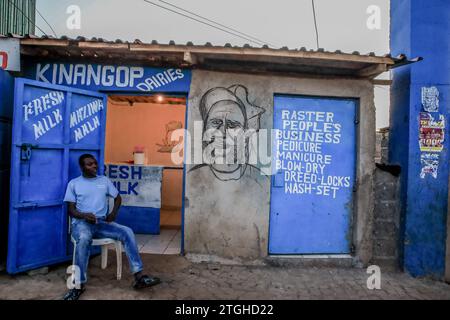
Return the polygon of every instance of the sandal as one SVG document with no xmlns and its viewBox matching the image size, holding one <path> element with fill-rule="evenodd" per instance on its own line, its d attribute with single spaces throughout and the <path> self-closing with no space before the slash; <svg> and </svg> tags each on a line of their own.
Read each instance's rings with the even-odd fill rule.
<svg viewBox="0 0 450 320">
<path fill-rule="evenodd" d="M 155 277 L 150 277 L 146 275 L 144 275 L 134 282 L 133 287 L 135 289 L 140 289 L 150 287 L 160 283 L 161 282 L 159 278 Z"/>
<path fill-rule="evenodd" d="M 85 290 L 84 288 L 78 289 L 74 288 L 72 289 L 71 289 L 64 295 L 63 300 L 78 300 L 81 295 Z"/>
</svg>

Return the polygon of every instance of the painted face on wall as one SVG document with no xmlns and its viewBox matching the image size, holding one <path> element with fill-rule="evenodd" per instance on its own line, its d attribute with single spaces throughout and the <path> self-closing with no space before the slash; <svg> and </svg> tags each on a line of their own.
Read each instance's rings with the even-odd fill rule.
<svg viewBox="0 0 450 320">
<path fill-rule="evenodd" d="M 195 166 L 189 172 L 205 167 L 209 167 L 216 178 L 222 181 L 239 180 L 244 174 L 249 165 L 250 136 L 256 132 L 260 126 L 259 122 L 261 115 L 265 110 L 249 101 L 247 88 L 241 85 L 233 85 L 229 87 L 215 87 L 208 90 L 204 93 L 200 100 L 199 109 L 203 124 L 202 140 L 203 148 L 203 163 Z"/>
<path fill-rule="evenodd" d="M 206 129 L 215 129 L 220 130 L 224 135 L 227 129 L 244 129 L 245 122 L 245 118 L 243 113 L 238 104 L 235 101 L 227 100 L 216 102 L 213 106 L 212 106 L 208 115 L 208 119 L 206 125 Z"/>
<path fill-rule="evenodd" d="M 206 118 L 204 126 L 205 129 L 203 133 L 204 147 L 207 148 L 205 154 L 207 162 L 211 164 L 213 169 L 222 173 L 232 173 L 239 169 L 240 165 L 245 164 L 245 153 L 246 149 L 245 140 L 241 140 L 246 126 L 246 120 L 243 108 L 238 102 L 230 100 L 222 100 L 213 104 Z"/>
</svg>

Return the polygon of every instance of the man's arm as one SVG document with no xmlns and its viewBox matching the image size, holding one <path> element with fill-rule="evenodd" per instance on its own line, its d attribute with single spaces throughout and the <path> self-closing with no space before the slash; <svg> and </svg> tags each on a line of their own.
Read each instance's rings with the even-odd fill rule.
<svg viewBox="0 0 450 320">
<path fill-rule="evenodd" d="M 120 194 L 119 193 L 115 199 L 114 197 L 114 205 L 113 209 L 110 214 L 106 217 L 106 221 L 109 222 L 111 222 L 115 220 L 118 214 L 119 209 L 121 205 L 122 201 Z"/>
<path fill-rule="evenodd" d="M 97 223 L 97 219 L 95 215 L 92 213 L 83 213 L 79 212 L 76 208 L 76 204 L 73 202 L 67 202 L 68 206 L 68 213 L 72 218 L 83 219 L 90 223 L 94 224 Z"/>
</svg>

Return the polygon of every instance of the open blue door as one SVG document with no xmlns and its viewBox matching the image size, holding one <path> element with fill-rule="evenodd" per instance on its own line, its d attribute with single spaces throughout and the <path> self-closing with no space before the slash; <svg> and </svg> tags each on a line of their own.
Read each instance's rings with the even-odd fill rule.
<svg viewBox="0 0 450 320">
<path fill-rule="evenodd" d="M 84 153 L 90 153 L 96 156 L 100 164 L 104 163 L 104 151 L 106 108 L 106 96 L 102 94 L 18 78 L 15 83 L 13 119 L 13 131 L 11 153 L 10 208 L 7 267 L 8 273 L 16 273 L 68 260 L 70 256 L 67 215 L 63 199 L 67 183 L 71 179 L 79 175 L 78 157 Z M 98 166 L 103 170 L 103 165 Z"/>
<path fill-rule="evenodd" d="M 273 148 L 273 163 L 276 173 L 272 176 L 269 245 L 269 254 L 339 254 L 350 253 L 351 235 L 351 219 L 353 211 L 353 190 L 355 177 L 356 143 L 356 100 L 341 99 L 283 96 L 276 96 L 274 100 L 274 126 L 276 130 Z"/>
</svg>

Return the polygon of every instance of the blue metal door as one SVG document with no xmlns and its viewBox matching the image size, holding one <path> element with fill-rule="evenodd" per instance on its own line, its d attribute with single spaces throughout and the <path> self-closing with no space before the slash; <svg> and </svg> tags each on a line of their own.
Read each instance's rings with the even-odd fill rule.
<svg viewBox="0 0 450 320">
<path fill-rule="evenodd" d="M 356 141 L 355 136 L 356 100 L 341 99 L 283 96 L 274 96 L 274 119 L 273 162 L 274 174 L 272 178 L 269 241 L 269 254 L 341 254 L 350 252 L 350 230 L 353 207 L 353 190 L 355 177 Z"/>
<path fill-rule="evenodd" d="M 106 110 L 106 96 L 95 92 L 86 91 L 19 78 L 15 83 L 13 119 L 13 132 L 11 152 L 10 207 L 7 268 L 8 273 L 16 273 L 70 259 L 68 235 L 68 220 L 63 199 L 67 183 L 71 179 L 79 175 L 78 157 L 83 153 L 90 153 L 96 156 L 101 165 L 104 160 L 104 149 Z"/>
</svg>

